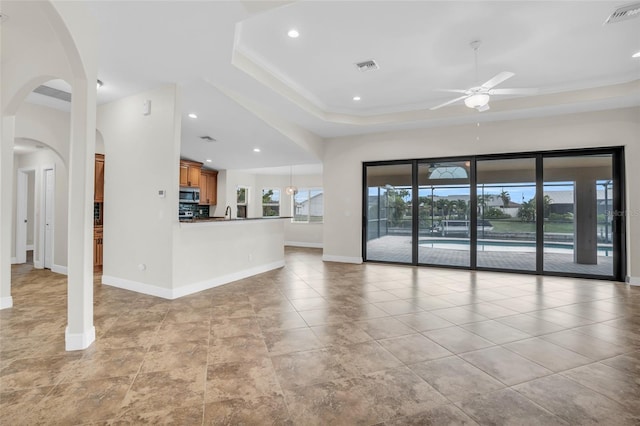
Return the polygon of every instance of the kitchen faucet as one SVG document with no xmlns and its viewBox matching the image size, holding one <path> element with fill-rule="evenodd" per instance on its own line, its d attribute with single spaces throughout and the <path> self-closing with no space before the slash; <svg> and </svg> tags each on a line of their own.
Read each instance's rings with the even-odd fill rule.
<svg viewBox="0 0 640 426">
<path fill-rule="evenodd" d="M 229 206 L 227 206 L 225 210 L 225 218 L 227 218 L 227 216 L 230 220 L 231 218 L 231 207 Z"/>
</svg>

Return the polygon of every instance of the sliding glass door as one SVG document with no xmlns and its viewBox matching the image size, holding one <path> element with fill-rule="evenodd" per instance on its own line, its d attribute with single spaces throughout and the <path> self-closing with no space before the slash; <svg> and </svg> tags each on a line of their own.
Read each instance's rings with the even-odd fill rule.
<svg viewBox="0 0 640 426">
<path fill-rule="evenodd" d="M 366 168 L 366 215 L 367 220 L 366 233 L 366 259 L 370 260 L 405 263 L 412 263 L 413 244 L 412 231 L 412 163 L 400 164 L 370 166 Z"/>
<path fill-rule="evenodd" d="M 418 220 L 418 263 L 424 264 L 469 267 L 470 261 L 470 160 L 460 161 L 428 162 L 418 164 L 418 201 L 419 205 Z"/>
<path fill-rule="evenodd" d="M 364 164 L 363 258 L 368 261 L 375 261 L 555 275 L 604 278 L 622 280 L 626 272 L 625 259 L 625 237 L 623 149 L 611 148 L 436 159 L 426 159 Z"/>
<path fill-rule="evenodd" d="M 476 247 L 477 251 L 477 266 L 484 268 L 536 271 L 536 219 L 535 210 L 536 188 L 536 157 L 524 158 L 477 160 L 477 202 L 478 226 Z"/>
<path fill-rule="evenodd" d="M 600 154 L 598 155 L 587 155 L 544 158 L 544 271 L 611 276 L 614 272 L 613 227 L 612 214 L 615 189 L 613 177 L 613 154 Z"/>
</svg>

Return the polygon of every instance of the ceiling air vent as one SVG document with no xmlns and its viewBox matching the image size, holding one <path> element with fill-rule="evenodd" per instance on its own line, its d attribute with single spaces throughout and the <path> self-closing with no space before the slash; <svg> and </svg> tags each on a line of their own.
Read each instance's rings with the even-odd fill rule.
<svg viewBox="0 0 640 426">
<path fill-rule="evenodd" d="M 640 3 L 635 3 L 620 7 L 616 10 L 609 16 L 605 22 L 605 24 L 615 23 L 636 17 L 640 16 Z"/>
<path fill-rule="evenodd" d="M 41 85 L 36 88 L 32 91 L 42 95 L 47 96 L 61 100 L 67 102 L 71 102 L 71 93 L 42 85 Z"/>
<path fill-rule="evenodd" d="M 200 136 L 200 139 L 207 142 L 214 142 L 217 140 L 207 135 L 204 136 Z"/>
<path fill-rule="evenodd" d="M 361 62 L 355 64 L 358 69 L 362 72 L 372 71 L 377 70 L 380 68 L 378 64 L 372 59 L 373 60 L 369 60 Z"/>
</svg>

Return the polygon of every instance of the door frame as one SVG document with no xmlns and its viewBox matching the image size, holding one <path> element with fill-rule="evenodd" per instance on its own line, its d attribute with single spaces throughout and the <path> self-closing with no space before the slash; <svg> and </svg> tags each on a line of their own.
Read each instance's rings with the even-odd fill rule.
<svg viewBox="0 0 640 426">
<path fill-rule="evenodd" d="M 453 269 L 475 270 L 581 278 L 613 280 L 624 282 L 627 270 L 627 263 L 625 199 L 625 181 L 624 146 L 539 151 L 499 154 L 471 155 L 461 156 L 363 162 L 362 169 L 362 259 L 366 262 L 443 267 Z M 599 154 L 610 154 L 612 158 L 613 198 L 612 202 L 613 270 L 611 276 L 607 276 L 577 273 L 545 271 L 543 263 L 543 246 L 544 242 L 543 221 L 536 221 L 536 270 L 517 270 L 481 267 L 477 267 L 477 225 L 477 193 L 477 162 L 483 160 L 496 160 L 528 157 L 536 160 L 536 217 L 543 217 L 543 158 Z M 367 184 L 367 167 L 401 164 L 412 164 L 412 193 L 415 201 L 418 189 L 417 168 L 418 164 L 428 162 L 462 161 L 470 160 L 470 209 L 475 213 L 471 215 L 470 250 L 470 267 L 418 263 L 417 251 L 418 247 L 418 205 L 414 201 L 412 215 L 413 219 L 412 230 L 412 263 L 407 263 L 391 261 L 367 260 L 368 191 Z"/>
<path fill-rule="evenodd" d="M 26 167 L 17 169 L 16 182 L 16 206 L 15 229 L 15 243 L 16 263 L 21 264 L 26 262 L 27 240 L 27 227 L 32 225 L 27 223 L 28 187 L 28 176 L 30 172 L 34 172 L 34 178 L 37 174 L 37 169 L 34 167 Z"/>
<path fill-rule="evenodd" d="M 56 193 L 55 189 L 56 179 L 56 171 L 55 164 L 41 166 L 41 178 L 40 205 L 40 213 L 39 222 L 40 236 L 38 245 L 40 250 L 38 263 L 34 260 L 34 267 L 41 269 L 45 268 L 46 242 L 46 213 L 47 209 L 46 196 L 47 171 L 52 169 L 53 175 L 53 193 L 51 205 L 52 220 L 50 228 L 51 230 L 51 251 L 51 269 L 54 265 L 55 243 L 55 197 Z"/>
</svg>

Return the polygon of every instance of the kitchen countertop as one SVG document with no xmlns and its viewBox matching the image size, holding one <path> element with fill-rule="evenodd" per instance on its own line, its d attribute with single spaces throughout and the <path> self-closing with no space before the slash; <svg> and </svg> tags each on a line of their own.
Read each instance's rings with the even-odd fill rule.
<svg viewBox="0 0 640 426">
<path fill-rule="evenodd" d="M 226 219 L 223 217 L 196 218 L 190 219 L 180 219 L 180 223 L 196 223 L 219 222 L 241 222 L 246 221 L 267 220 L 286 219 L 290 219 L 293 217 L 286 217 L 278 216 L 276 217 L 267 217 L 245 218 L 238 218 Z"/>
</svg>

